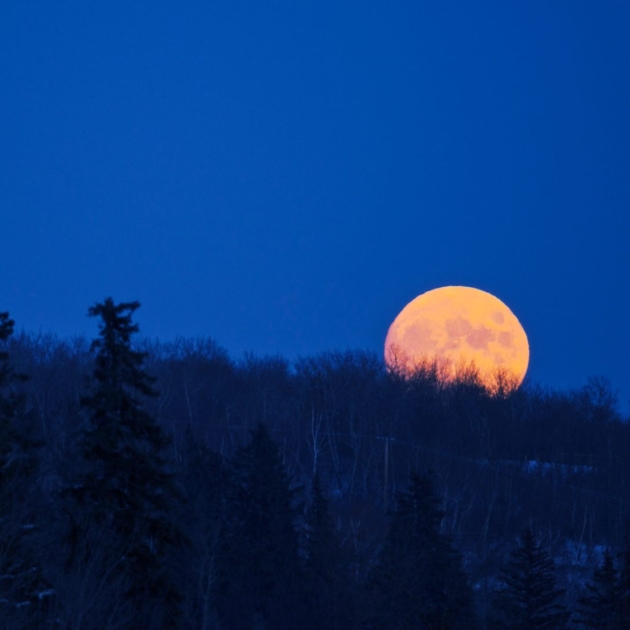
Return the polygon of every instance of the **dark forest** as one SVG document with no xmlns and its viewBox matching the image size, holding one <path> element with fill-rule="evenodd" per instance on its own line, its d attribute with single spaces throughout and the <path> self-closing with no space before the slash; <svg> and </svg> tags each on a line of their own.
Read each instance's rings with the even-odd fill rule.
<svg viewBox="0 0 630 630">
<path fill-rule="evenodd" d="M 210 338 L 150 342 L 139 335 L 135 302 L 118 304 L 107 298 L 88 310 L 100 326 L 93 341 L 16 332 L 9 313 L 0 313 L 0 629 L 118 630 L 135 628 L 221 630 L 363 629 L 630 628 L 630 462 L 630 421 L 621 414 L 614 389 L 604 377 L 594 377 L 576 391 L 559 391 L 531 384 L 488 395 L 473 370 L 446 384 L 430 364 L 410 378 L 387 370 L 380 356 L 360 351 L 330 352 L 289 362 L 280 356 L 233 359 Z"/>
</svg>

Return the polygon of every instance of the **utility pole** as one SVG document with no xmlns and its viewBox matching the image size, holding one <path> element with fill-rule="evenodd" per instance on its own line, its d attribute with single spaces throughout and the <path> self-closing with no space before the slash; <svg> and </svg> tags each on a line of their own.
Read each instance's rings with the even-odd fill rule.
<svg viewBox="0 0 630 630">
<path fill-rule="evenodd" d="M 384 469 L 384 479 L 383 498 L 383 502 L 385 513 L 388 508 L 388 480 L 389 458 L 389 440 L 385 439 Z"/>
</svg>

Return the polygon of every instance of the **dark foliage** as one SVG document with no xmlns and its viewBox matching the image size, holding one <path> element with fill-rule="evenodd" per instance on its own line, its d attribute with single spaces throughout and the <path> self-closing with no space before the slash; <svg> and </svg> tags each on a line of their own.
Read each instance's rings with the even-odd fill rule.
<svg viewBox="0 0 630 630">
<path fill-rule="evenodd" d="M 0 314 L 0 343 L 4 347 L 0 351 L 0 625 L 8 627 L 12 624 L 25 629 L 42 627 L 51 591 L 43 576 L 41 557 L 37 552 L 36 541 L 41 519 L 41 506 L 35 485 L 38 462 L 38 449 L 42 445 L 36 438 L 32 419 L 24 408 L 24 398 L 19 392 L 16 386 L 26 378 L 16 373 L 11 364 L 9 354 L 5 349 L 6 343 L 13 333 L 14 323 L 6 312 Z"/>
<path fill-rule="evenodd" d="M 341 543 L 330 513 L 330 508 L 317 474 L 313 480 L 310 505 L 306 513 L 305 526 L 305 585 L 308 612 L 305 629 L 310 627 L 314 630 L 325 627 L 331 630 L 351 630 L 355 624 L 355 605 L 350 575 L 349 557 Z"/>
<path fill-rule="evenodd" d="M 624 545 L 622 550 L 619 555 L 619 572 L 618 576 L 619 602 L 621 610 L 620 616 L 625 624 L 630 628 L 630 532 L 625 537 Z"/>
<path fill-rule="evenodd" d="M 586 594 L 579 598 L 578 617 L 583 627 L 592 630 L 620 630 L 628 627 L 629 618 L 624 614 L 622 592 L 618 572 L 615 566 L 613 557 L 610 552 L 606 551 L 601 566 L 594 571 L 591 581 L 585 585 Z"/>
<path fill-rule="evenodd" d="M 377 565 L 369 582 L 367 592 L 369 615 L 365 626 L 371 630 L 389 629 L 410 630 L 418 628 L 461 629 L 475 628 L 477 624 L 473 610 L 472 593 L 462 566 L 461 556 L 455 551 L 448 537 L 439 530 L 444 515 L 439 506 L 439 500 L 435 493 L 431 479 L 412 473 L 407 490 L 398 494 L 389 532 Z"/>
<path fill-rule="evenodd" d="M 107 526 L 111 536 L 117 543 L 115 548 L 120 557 L 110 561 L 107 571 L 125 575 L 128 581 L 126 596 L 135 603 L 138 619 L 151 620 L 156 625 L 171 629 L 177 622 L 178 607 L 181 597 L 168 570 L 169 552 L 183 544 L 184 539 L 171 517 L 174 506 L 180 499 L 173 472 L 169 471 L 166 450 L 170 442 L 161 428 L 143 407 L 143 398 L 156 395 L 152 379 L 143 370 L 144 354 L 131 348 L 131 336 L 139 330 L 132 322 L 132 315 L 139 306 L 137 302 L 116 304 L 109 298 L 89 309 L 89 315 L 101 319 L 99 335 L 90 348 L 95 354 L 92 393 L 81 401 L 89 417 L 89 423 L 84 433 L 81 447 L 86 469 L 70 492 L 80 509 L 72 513 L 69 566 L 87 562 L 93 551 L 83 543 L 90 538 L 87 531 L 93 524 L 97 527 Z"/>
<path fill-rule="evenodd" d="M 231 483 L 228 491 L 226 525 L 223 529 L 219 558 L 219 590 L 218 607 L 221 626 L 227 630 L 246 630 L 253 627 L 270 628 L 301 628 L 304 620 L 304 593 L 298 553 L 298 542 L 295 526 L 297 515 L 290 480 L 284 469 L 277 445 L 271 439 L 265 426 L 261 424 L 252 433 L 251 443 L 237 451 L 231 463 Z"/>
<path fill-rule="evenodd" d="M 185 433 L 179 449 L 180 459 L 180 475 L 185 491 L 185 502 L 181 507 L 179 518 L 191 543 L 186 549 L 182 559 L 182 583 L 185 626 L 201 630 L 217 629 L 218 556 L 223 529 L 226 525 L 226 495 L 228 487 L 228 476 L 225 463 L 219 453 L 209 448 L 188 429 Z"/>
<path fill-rule="evenodd" d="M 534 537 L 532 531 L 528 527 L 523 534 L 519 544 L 510 555 L 510 559 L 500 578 L 503 586 L 497 593 L 495 603 L 497 614 L 497 627 L 525 630 L 543 629 L 556 630 L 566 628 L 570 615 L 561 602 L 564 590 L 557 588 L 554 575 L 555 565 L 549 554 Z"/>
<path fill-rule="evenodd" d="M 568 589 L 563 599 L 585 626 L 608 619 L 595 611 L 608 606 L 610 573 L 589 564 L 600 546 L 608 547 L 617 565 L 621 619 L 630 619 L 630 553 L 620 550 L 630 514 L 627 455 L 630 450 L 630 423 L 620 414 L 615 394 L 605 378 L 591 378 L 584 387 L 564 393 L 526 385 L 514 391 L 507 382 L 490 397 L 470 370 L 454 382 L 442 382 L 438 368 L 427 362 L 410 378 L 386 370 L 380 357 L 366 352 L 329 352 L 290 363 L 279 357 L 247 357 L 236 363 L 211 339 L 131 343 L 138 329 L 132 320 L 138 304 L 105 301 L 89 310 L 102 324 L 92 349 L 85 339 L 59 340 L 51 335 L 15 334 L 7 313 L 0 316 L 0 616 L 0 628 L 52 627 L 68 630 L 125 630 L 138 626 L 229 630 L 233 628 L 351 628 L 364 625 L 420 628 L 472 624 L 470 583 L 482 627 L 489 628 L 492 596 L 507 545 L 527 523 L 535 522 L 554 543 L 554 553 Z M 408 487 L 409 471 L 434 469 L 441 497 L 417 480 Z M 294 487 L 313 484 L 309 498 Z M 553 623 L 566 619 L 562 608 Z"/>
</svg>

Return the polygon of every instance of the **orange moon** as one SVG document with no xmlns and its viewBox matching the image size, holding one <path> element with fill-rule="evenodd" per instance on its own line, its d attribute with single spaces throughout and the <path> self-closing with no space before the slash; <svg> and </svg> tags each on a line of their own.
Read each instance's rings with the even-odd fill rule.
<svg viewBox="0 0 630 630">
<path fill-rule="evenodd" d="M 521 384 L 527 371 L 529 359 L 529 344 L 524 330 L 517 318 L 503 302 L 489 293 L 473 288 L 458 286 L 448 286 L 429 291 L 412 300 L 399 314 L 389 328 L 385 343 L 385 361 L 388 367 L 409 377 L 418 369 L 436 362 L 443 378 L 451 381 L 463 370 L 471 368 L 475 369 L 483 386 L 491 392 L 497 389 L 498 378 L 502 378 L 516 387 Z"/>
</svg>

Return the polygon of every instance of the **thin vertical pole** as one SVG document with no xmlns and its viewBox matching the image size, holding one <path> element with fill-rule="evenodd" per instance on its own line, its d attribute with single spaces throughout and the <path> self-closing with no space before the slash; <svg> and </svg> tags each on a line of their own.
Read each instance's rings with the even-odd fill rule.
<svg viewBox="0 0 630 630">
<path fill-rule="evenodd" d="M 385 442 L 384 465 L 384 479 L 383 498 L 384 510 L 387 511 L 388 507 L 388 472 L 389 464 L 388 466 L 389 454 L 389 449 L 388 445 L 389 441 L 386 437 Z"/>
</svg>

